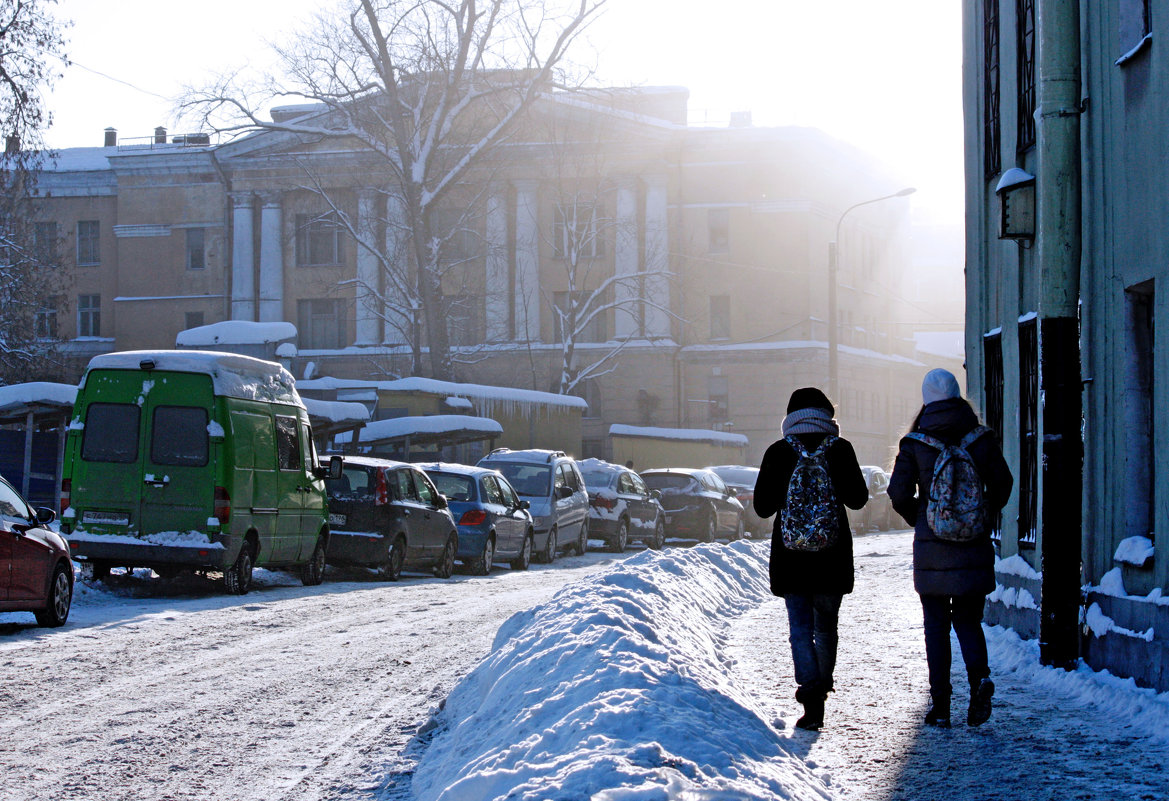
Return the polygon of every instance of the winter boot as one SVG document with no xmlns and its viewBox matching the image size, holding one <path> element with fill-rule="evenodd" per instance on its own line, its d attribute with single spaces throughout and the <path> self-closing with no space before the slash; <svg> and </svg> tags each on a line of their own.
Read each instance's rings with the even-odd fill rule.
<svg viewBox="0 0 1169 801">
<path fill-rule="evenodd" d="M 995 688 L 993 681 L 988 678 L 984 678 L 976 685 L 972 685 L 971 697 L 968 711 L 967 726 L 978 726 L 984 723 L 990 718 L 992 709 L 992 699 Z"/>
<path fill-rule="evenodd" d="M 804 714 L 795 722 L 797 728 L 813 731 L 819 730 L 823 726 L 826 696 L 826 692 L 819 687 L 814 685 L 797 688 L 796 700 L 804 706 Z"/>
<path fill-rule="evenodd" d="M 950 696 L 933 696 L 931 706 L 927 712 L 924 721 L 926 725 L 939 728 L 950 728 L 951 724 L 950 715 Z"/>
</svg>

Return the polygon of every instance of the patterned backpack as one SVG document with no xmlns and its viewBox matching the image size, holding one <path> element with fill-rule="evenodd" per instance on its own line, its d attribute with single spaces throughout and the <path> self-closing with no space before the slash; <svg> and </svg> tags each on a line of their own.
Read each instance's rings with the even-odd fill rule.
<svg viewBox="0 0 1169 801">
<path fill-rule="evenodd" d="M 929 486 L 926 519 L 929 527 L 939 539 L 955 542 L 969 542 L 986 533 L 987 512 L 982 489 L 982 481 L 976 466 L 966 448 L 990 429 L 977 426 L 956 445 L 947 445 L 934 437 L 918 432 L 909 433 L 905 437 L 923 443 L 939 451 Z"/>
<path fill-rule="evenodd" d="M 826 453 L 838 437 L 827 435 L 814 452 L 810 453 L 793 434 L 784 438 L 797 454 L 798 460 L 790 479 L 787 492 L 787 502 L 781 514 L 780 526 L 784 546 L 795 551 L 817 552 L 835 543 L 839 534 L 838 508 L 828 469 Z"/>
</svg>

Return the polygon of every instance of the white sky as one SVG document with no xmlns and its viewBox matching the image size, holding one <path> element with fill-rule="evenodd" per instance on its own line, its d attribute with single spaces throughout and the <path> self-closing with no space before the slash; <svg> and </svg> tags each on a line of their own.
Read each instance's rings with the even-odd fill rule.
<svg viewBox="0 0 1169 801">
<path fill-rule="evenodd" d="M 888 162 L 918 193 L 910 199 L 918 213 L 959 221 L 962 207 L 961 10 L 956 0 L 610 0 L 610 7 L 589 33 L 602 80 L 609 84 L 685 85 L 691 89 L 691 121 L 725 122 L 730 111 L 751 110 L 756 125 L 798 124 L 817 127 L 866 149 Z M 67 49 L 75 65 L 66 70 L 49 101 L 56 121 L 47 138 L 52 147 L 99 146 L 106 126 L 116 127 L 121 137 L 147 137 L 158 124 L 178 133 L 169 98 L 213 72 L 265 63 L 268 41 L 282 41 L 327 0 L 202 0 L 196 4 L 141 0 L 60 0 L 60 15 L 74 20 Z"/>
</svg>

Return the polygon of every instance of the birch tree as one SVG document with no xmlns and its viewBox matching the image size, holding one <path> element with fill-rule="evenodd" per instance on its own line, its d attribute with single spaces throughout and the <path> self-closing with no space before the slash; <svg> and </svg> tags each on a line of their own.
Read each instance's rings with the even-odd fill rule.
<svg viewBox="0 0 1169 801">
<path fill-rule="evenodd" d="M 421 336 L 411 334 L 416 373 L 423 371 L 421 337 L 426 342 L 429 374 L 443 380 L 452 378 L 443 284 L 443 246 L 453 235 L 438 211 L 456 195 L 471 171 L 489 166 L 497 150 L 536 101 L 562 83 L 569 50 L 607 0 L 348 0 L 346 15 L 318 15 L 311 31 L 277 51 L 282 73 L 247 85 L 233 75 L 189 93 L 182 107 L 197 110 L 209 127 L 218 132 L 281 131 L 299 136 L 304 142 L 337 143 L 365 154 L 361 182 L 376 208 L 384 209 L 373 227 L 346 209 L 324 179 L 316 179 L 316 185 L 360 247 L 379 263 L 386 297 L 376 297 L 376 287 L 364 286 L 364 294 L 388 305 L 387 325 L 420 329 Z M 318 106 L 320 113 L 272 121 L 261 112 L 270 105 L 307 100 Z"/>
</svg>

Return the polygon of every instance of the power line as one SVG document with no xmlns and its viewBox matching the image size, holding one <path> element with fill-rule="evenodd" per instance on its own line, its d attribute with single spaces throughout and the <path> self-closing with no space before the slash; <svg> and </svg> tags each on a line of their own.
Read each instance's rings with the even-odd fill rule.
<svg viewBox="0 0 1169 801">
<path fill-rule="evenodd" d="M 107 79 L 123 85 L 142 93 L 148 95 L 170 102 L 173 98 L 148 90 L 129 82 L 88 67 L 76 61 L 66 61 L 66 65 L 78 67 L 93 74 Z"/>
</svg>

